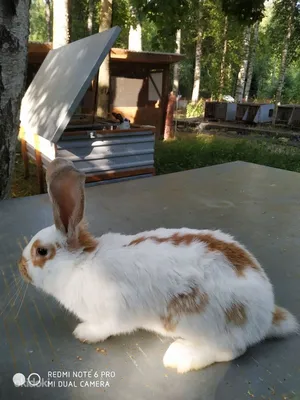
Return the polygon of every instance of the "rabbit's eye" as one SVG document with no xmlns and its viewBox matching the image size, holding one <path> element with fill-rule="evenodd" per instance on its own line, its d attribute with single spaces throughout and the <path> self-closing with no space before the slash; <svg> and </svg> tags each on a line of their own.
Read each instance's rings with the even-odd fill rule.
<svg viewBox="0 0 300 400">
<path fill-rule="evenodd" d="M 45 248 L 37 248 L 37 253 L 40 257 L 41 255 L 42 257 L 47 256 L 48 252 L 49 251 Z"/>
</svg>

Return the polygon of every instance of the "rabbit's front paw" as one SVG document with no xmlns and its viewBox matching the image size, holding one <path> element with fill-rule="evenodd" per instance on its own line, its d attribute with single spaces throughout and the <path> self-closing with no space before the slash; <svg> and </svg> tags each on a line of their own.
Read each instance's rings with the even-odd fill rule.
<svg viewBox="0 0 300 400">
<path fill-rule="evenodd" d="M 186 340 L 178 339 L 170 345 L 164 356 L 163 361 L 165 368 L 176 368 L 178 373 L 185 373 L 192 370 L 199 370 L 217 362 L 228 362 L 240 356 L 245 352 L 246 348 L 240 349 L 227 349 L 225 348 L 221 349 L 218 345 L 214 346 L 212 342 L 210 346 L 192 343 Z"/>
<path fill-rule="evenodd" d="M 185 341 L 178 339 L 170 345 L 163 358 L 163 363 L 166 368 L 172 368 L 177 369 L 177 373 L 183 373 L 187 372 L 192 369 L 192 355 L 189 351 L 188 346 L 185 345 Z"/>
<path fill-rule="evenodd" d="M 85 322 L 78 324 L 73 333 L 74 336 L 82 342 L 87 343 L 95 343 L 97 342 L 106 340 L 109 335 L 104 333 L 102 328 L 103 328 L 100 324 L 96 324 Z"/>
</svg>

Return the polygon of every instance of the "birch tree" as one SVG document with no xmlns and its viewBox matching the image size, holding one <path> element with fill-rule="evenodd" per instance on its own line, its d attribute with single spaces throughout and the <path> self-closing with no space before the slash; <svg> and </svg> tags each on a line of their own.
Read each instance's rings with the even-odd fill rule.
<svg viewBox="0 0 300 400">
<path fill-rule="evenodd" d="M 92 35 L 93 31 L 93 21 L 94 5 L 94 1 L 92 0 L 88 0 L 88 17 L 87 26 L 89 35 Z"/>
<path fill-rule="evenodd" d="M 222 58 L 220 68 L 220 81 L 219 92 L 220 98 L 222 97 L 224 88 L 225 78 L 226 57 L 227 53 L 228 45 L 228 17 L 229 16 L 225 15 L 224 20 L 224 25 L 223 38 L 224 42 L 223 43 Z"/>
<path fill-rule="evenodd" d="M 244 92 L 246 75 L 247 72 L 249 55 L 250 43 L 251 32 L 250 27 L 247 26 L 244 30 L 244 36 L 243 51 L 241 63 L 237 81 L 235 96 L 235 100 L 238 102 L 242 102 Z"/>
<path fill-rule="evenodd" d="M 136 9 L 132 6 L 130 6 L 131 22 L 132 20 L 132 22 L 130 26 L 128 40 L 128 48 L 129 50 L 138 51 L 142 51 L 142 29 L 140 21 L 140 19 L 137 14 Z"/>
<path fill-rule="evenodd" d="M 203 28 L 202 13 L 203 1 L 205 0 L 199 0 L 198 9 L 198 24 L 197 35 L 195 51 L 195 57 L 194 78 L 193 85 L 192 98 L 192 102 L 197 102 L 199 99 L 200 90 L 201 68 L 202 45 L 203 35 Z"/>
<path fill-rule="evenodd" d="M 180 67 L 179 63 L 175 63 L 173 69 L 173 91 L 177 96 L 179 89 L 179 83 L 180 71 Z M 181 29 L 178 29 L 176 33 L 176 48 L 175 52 L 178 54 L 180 54 L 181 48 Z"/>
<path fill-rule="evenodd" d="M 97 115 L 104 118 L 108 117 L 109 109 L 109 98 L 110 76 L 110 70 L 109 65 L 110 55 L 108 54 L 102 64 L 99 70 L 98 81 L 97 107 Z M 112 18 L 112 14 L 113 0 L 103 0 L 101 4 L 100 17 L 99 32 L 102 32 L 106 30 L 111 28 Z"/>
<path fill-rule="evenodd" d="M 0 200 L 9 197 L 11 184 L 11 180 L 15 159 L 16 145 L 19 126 L 20 106 L 24 90 L 24 86 L 27 62 L 27 47 L 29 32 L 29 14 L 30 0 L 24 0 L 20 1 L 0 1 L 0 29 L 1 33 L 0 54 Z"/>
<path fill-rule="evenodd" d="M 51 42 L 52 36 L 52 32 L 51 15 L 51 0 L 44 0 L 45 4 L 45 15 L 47 31 L 47 41 L 50 42 Z"/>
<path fill-rule="evenodd" d="M 259 22 L 257 21 L 254 26 L 253 29 L 253 38 L 250 49 L 249 54 L 248 66 L 247 73 L 244 98 L 245 96 L 245 101 L 248 101 L 249 95 L 250 90 L 252 81 L 254 64 L 255 62 L 256 51 L 258 42 L 259 28 Z"/>
<path fill-rule="evenodd" d="M 53 49 L 60 47 L 69 43 L 70 39 L 69 24 L 69 0 L 53 0 Z"/>
</svg>

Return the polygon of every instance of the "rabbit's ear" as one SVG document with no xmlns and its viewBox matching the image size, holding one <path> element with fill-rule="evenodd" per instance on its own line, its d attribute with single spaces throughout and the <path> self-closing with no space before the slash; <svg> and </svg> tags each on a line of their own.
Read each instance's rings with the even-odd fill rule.
<svg viewBox="0 0 300 400">
<path fill-rule="evenodd" d="M 85 175 L 76 170 L 73 163 L 57 157 L 47 168 L 46 178 L 49 196 L 52 202 L 53 208 L 53 213 L 55 225 L 57 229 L 67 236 L 69 242 L 77 241 L 79 230 L 79 223 L 83 220 L 84 214 L 85 199 L 84 194 Z"/>
</svg>

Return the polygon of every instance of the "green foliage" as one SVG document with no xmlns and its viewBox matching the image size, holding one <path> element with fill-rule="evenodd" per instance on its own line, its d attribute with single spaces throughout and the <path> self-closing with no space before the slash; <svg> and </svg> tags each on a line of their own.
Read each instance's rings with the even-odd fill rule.
<svg viewBox="0 0 300 400">
<path fill-rule="evenodd" d="M 299 42 L 300 28 L 300 14 L 299 7 L 298 3 L 294 0 L 294 10 L 290 7 L 291 1 L 281 0 L 275 0 L 274 5 L 272 9 L 271 17 L 269 23 L 267 27 L 267 33 L 269 40 L 270 45 L 273 51 L 281 55 L 283 48 L 284 40 L 286 36 L 287 30 L 287 23 L 291 10 L 293 13 L 293 29 L 289 47 L 289 62 L 290 62 L 298 57 Z"/>
<path fill-rule="evenodd" d="M 228 15 L 233 16 L 238 19 L 241 23 L 252 24 L 259 20 L 261 20 L 263 16 L 265 0 L 222 0 L 222 5 L 223 11 Z"/>
<path fill-rule="evenodd" d="M 115 44 L 116 47 L 127 48 L 128 46 L 128 38 L 130 25 L 136 23 L 136 21 L 132 19 L 130 11 L 130 0 L 119 0 L 113 2 L 112 26 L 120 26 L 122 30 Z M 88 0 L 72 0 L 71 3 L 70 15 L 71 23 L 71 41 L 80 39 L 89 35 L 87 26 L 88 12 Z M 101 1 L 99 0 L 94 0 L 93 19 L 93 33 L 97 33 L 99 29 Z"/>
<path fill-rule="evenodd" d="M 115 46 L 127 49 L 130 25 L 134 25 L 139 21 L 142 27 L 142 35 L 143 51 L 175 52 L 175 36 L 177 28 L 181 28 L 181 53 L 185 55 L 185 59 L 180 63 L 180 73 L 179 92 L 183 97 L 190 98 L 192 91 L 197 33 L 200 23 L 203 28 L 203 35 L 201 65 L 201 80 L 200 97 L 209 98 L 215 98 L 219 97 L 220 75 L 220 68 L 225 37 L 224 32 L 225 15 L 228 15 L 227 50 L 225 65 L 225 71 L 224 94 L 234 95 L 236 81 L 241 62 L 241 56 L 243 52 L 243 35 L 244 25 L 262 19 L 256 53 L 252 83 L 250 93 L 257 99 L 273 99 L 275 96 L 287 23 L 290 0 L 274 0 L 264 11 L 264 0 L 170 0 L 166 1 L 148 0 L 114 0 L 113 9 L 112 24 L 121 26 L 122 30 Z M 295 0 L 294 25 L 290 46 L 288 65 L 282 99 L 283 102 L 300 102 L 300 85 L 299 81 L 300 59 L 300 18 L 299 5 Z M 70 11 L 70 32 L 72 41 L 79 39 L 88 35 L 87 24 L 89 0 L 72 0 Z M 47 31 L 44 0 L 32 0 L 30 14 L 30 41 L 47 41 Z M 98 32 L 101 0 L 94 0 L 93 25 L 93 33 Z M 189 115 L 200 112 L 190 106 Z M 136 16 L 132 15 L 131 8 L 134 8 Z"/>
<path fill-rule="evenodd" d="M 155 23 L 149 19 L 145 18 L 142 22 L 142 36 L 143 50 L 146 51 L 156 51 L 161 52 L 168 51 L 173 52 L 174 48 L 170 46 L 169 46 L 161 40 L 161 36 L 159 35 L 159 31 Z"/>
<path fill-rule="evenodd" d="M 290 2 L 279 0 L 275 0 L 273 6 L 267 9 L 266 16 L 262 23 L 259 38 L 259 44 L 257 48 L 256 62 L 254 69 L 254 79 L 257 83 L 257 97 L 262 98 L 275 99 L 276 92 L 282 53 L 286 36 L 288 15 L 290 11 L 289 6 Z M 299 48 L 299 43 L 300 29 L 299 30 L 300 19 L 299 8 L 295 1 L 293 30 L 289 48 L 287 69 L 282 97 L 282 103 L 300 103 L 299 69 L 300 65 Z"/>
<path fill-rule="evenodd" d="M 47 28 L 45 14 L 45 4 L 43 0 L 32 0 L 30 10 L 30 30 L 29 41 L 34 42 L 47 42 Z"/>
<path fill-rule="evenodd" d="M 157 175 L 176 172 L 230 162 L 239 160 L 288 170 L 300 172 L 300 150 L 291 146 L 275 144 L 258 140 L 237 139 L 203 135 L 200 135 L 195 138 L 188 138 L 162 142 L 157 142 L 155 152 L 155 166 Z"/>
<path fill-rule="evenodd" d="M 146 19 L 152 22 L 156 25 L 159 38 L 154 42 L 156 47 L 161 46 L 166 49 L 175 48 L 175 37 L 176 31 L 182 27 L 182 23 L 190 14 L 189 2 L 197 0 L 170 0 L 166 1 L 148 0 L 131 0 L 132 3 L 140 13 L 140 17 L 142 20 Z"/>
<path fill-rule="evenodd" d="M 183 46 L 183 50 L 182 53 L 185 54 L 185 59 L 181 61 L 180 66 L 180 82 L 179 89 L 180 93 L 183 97 L 190 98 L 192 92 L 193 86 L 194 61 L 194 56 L 191 52 L 187 52 L 185 46 Z"/>
<path fill-rule="evenodd" d="M 88 16 L 88 4 L 87 0 L 72 0 L 70 3 L 70 40 L 75 41 L 85 37 L 89 35 L 88 32 L 87 22 Z"/>
<path fill-rule="evenodd" d="M 283 98 L 286 103 L 294 103 L 299 104 L 300 102 L 300 64 L 298 61 L 297 63 L 293 63 L 289 68 L 286 74 L 285 85 L 283 91 Z"/>
<path fill-rule="evenodd" d="M 112 25 L 115 26 L 117 25 L 121 27 L 122 30 L 115 44 L 116 47 L 124 48 L 128 48 L 128 38 L 131 21 L 130 6 L 129 0 L 119 0 L 113 2 L 113 6 Z"/>
<path fill-rule="evenodd" d="M 203 24 L 204 33 L 203 36 L 201 66 L 201 85 L 200 96 L 207 98 L 218 96 L 220 72 L 220 68 L 224 43 L 224 29 L 225 17 L 221 7 L 221 3 L 213 0 L 206 0 L 202 6 Z M 198 22 L 196 11 L 196 6 L 193 2 L 194 11 L 191 11 L 182 25 L 182 53 L 185 54 L 185 58 L 181 63 L 180 88 L 180 93 L 184 96 L 189 98 L 192 93 L 195 52 L 195 45 Z M 233 94 L 237 71 L 239 67 L 243 44 L 242 39 L 240 23 L 233 17 L 229 17 L 228 30 L 228 49 L 226 58 L 225 75 L 225 82 L 224 93 L 229 94 Z"/>
<path fill-rule="evenodd" d="M 194 103 L 192 102 L 188 103 L 186 110 L 186 117 L 188 118 L 197 117 L 201 117 L 204 115 L 205 107 L 205 101 L 202 99 L 201 98 L 198 102 Z"/>
<path fill-rule="evenodd" d="M 259 37 L 259 44 L 257 48 L 253 79 L 256 83 L 256 96 L 260 98 L 265 98 L 274 99 L 276 91 L 277 79 L 279 68 L 280 56 L 277 52 L 273 51 L 270 41 L 270 37 L 268 32 L 270 19 L 267 24 L 262 26 L 260 30 Z"/>
</svg>

